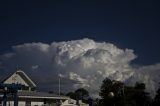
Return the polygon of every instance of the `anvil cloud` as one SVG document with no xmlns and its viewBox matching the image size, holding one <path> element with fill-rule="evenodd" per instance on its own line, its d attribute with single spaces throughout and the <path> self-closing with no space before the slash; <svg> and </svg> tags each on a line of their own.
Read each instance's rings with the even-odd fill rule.
<svg viewBox="0 0 160 106">
<path fill-rule="evenodd" d="M 116 80 L 122 81 L 128 84 L 132 85 L 136 82 L 145 82 L 147 89 L 153 96 L 160 80 L 159 75 L 160 77 L 160 64 L 155 64 L 155 65 L 135 67 L 130 64 L 133 60 L 137 57 L 132 49 L 123 49 L 119 48 L 113 44 L 105 42 L 97 42 L 93 40 L 85 38 L 86 39 L 74 40 L 73 41 L 55 42 L 49 44 L 38 42 L 40 43 L 27 43 L 15 46 L 12 47 L 13 51 L 8 53 L 2 54 L 0 57 L 0 66 L 1 72 L 0 76 L 4 78 L 7 74 L 5 73 L 10 73 L 15 71 L 17 66 L 24 71 L 37 83 L 40 89 L 54 91 L 58 91 L 58 76 L 62 77 L 61 78 L 61 88 L 62 92 L 67 92 L 78 88 L 83 87 L 89 90 L 91 94 L 95 95 L 98 91 L 103 79 L 107 77 Z"/>
</svg>

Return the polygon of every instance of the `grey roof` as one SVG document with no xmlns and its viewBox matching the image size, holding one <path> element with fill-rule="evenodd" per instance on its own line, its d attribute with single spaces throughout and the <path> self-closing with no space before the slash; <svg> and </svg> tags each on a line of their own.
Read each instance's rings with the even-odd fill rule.
<svg viewBox="0 0 160 106">
<path fill-rule="evenodd" d="M 19 91 L 18 94 L 19 97 L 24 98 L 22 97 L 27 98 L 41 98 L 54 99 L 67 99 L 70 97 L 62 96 L 57 95 L 44 92 L 28 91 Z"/>
</svg>

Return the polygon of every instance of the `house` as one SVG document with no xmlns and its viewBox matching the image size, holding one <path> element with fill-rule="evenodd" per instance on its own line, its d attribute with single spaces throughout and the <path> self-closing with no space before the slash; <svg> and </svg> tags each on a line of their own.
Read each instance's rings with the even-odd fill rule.
<svg viewBox="0 0 160 106">
<path fill-rule="evenodd" d="M 77 106 L 76 103 L 76 101 L 69 98 L 70 97 L 56 95 L 54 94 L 44 92 L 40 92 L 36 91 L 37 86 L 36 85 L 22 70 L 18 70 L 10 76 L 6 78 L 6 79 L 2 81 L 0 89 L 0 106 L 3 106 L 5 104 L 7 106 L 17 106 L 14 104 L 17 104 L 19 106 L 55 106 L 59 105 L 60 106 L 59 104 L 61 101 L 61 106 Z M 16 85 L 21 85 L 17 90 L 16 95 L 15 92 L 13 97 L 13 90 L 14 89 Z M 89 105 L 81 102 L 79 105 L 80 106 L 87 106 Z M 17 103 L 15 100 L 17 95 Z M 4 96 L 6 101 L 5 103 L 4 98 Z M 8 90 L 5 89 L 8 87 Z"/>
</svg>

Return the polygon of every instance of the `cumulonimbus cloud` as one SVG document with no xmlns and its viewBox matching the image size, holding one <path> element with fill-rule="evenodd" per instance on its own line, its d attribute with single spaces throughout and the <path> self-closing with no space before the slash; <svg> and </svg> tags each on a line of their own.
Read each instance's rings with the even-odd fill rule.
<svg viewBox="0 0 160 106">
<path fill-rule="evenodd" d="M 160 72 L 160 64 L 158 64 L 147 66 L 135 67 L 130 64 L 137 56 L 135 55 L 133 50 L 129 49 L 121 49 L 117 47 L 113 44 L 104 42 L 97 42 L 93 40 L 85 38 L 85 39 L 76 40 L 70 41 L 58 42 L 54 42 L 50 44 L 42 43 L 27 43 L 15 46 L 12 47 L 13 51 L 9 53 L 2 54 L 0 57 L 0 62 L 1 76 L 5 76 L 5 73 L 9 73 L 14 72 L 17 66 L 24 70 L 38 85 L 42 89 L 46 89 L 54 91 L 58 91 L 58 77 L 61 76 L 61 90 L 67 92 L 80 87 L 83 87 L 89 90 L 91 94 L 97 93 L 99 89 L 103 79 L 107 77 L 116 80 L 122 81 L 128 84 L 133 84 L 140 81 L 145 83 L 148 91 L 154 95 L 154 93 L 157 88 Z"/>
</svg>

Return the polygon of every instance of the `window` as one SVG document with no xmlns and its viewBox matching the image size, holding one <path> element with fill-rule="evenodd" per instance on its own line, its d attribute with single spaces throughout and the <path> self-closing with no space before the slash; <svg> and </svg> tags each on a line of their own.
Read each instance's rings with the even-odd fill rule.
<svg viewBox="0 0 160 106">
<path fill-rule="evenodd" d="M 31 101 L 26 101 L 25 106 L 31 106 Z"/>
</svg>

